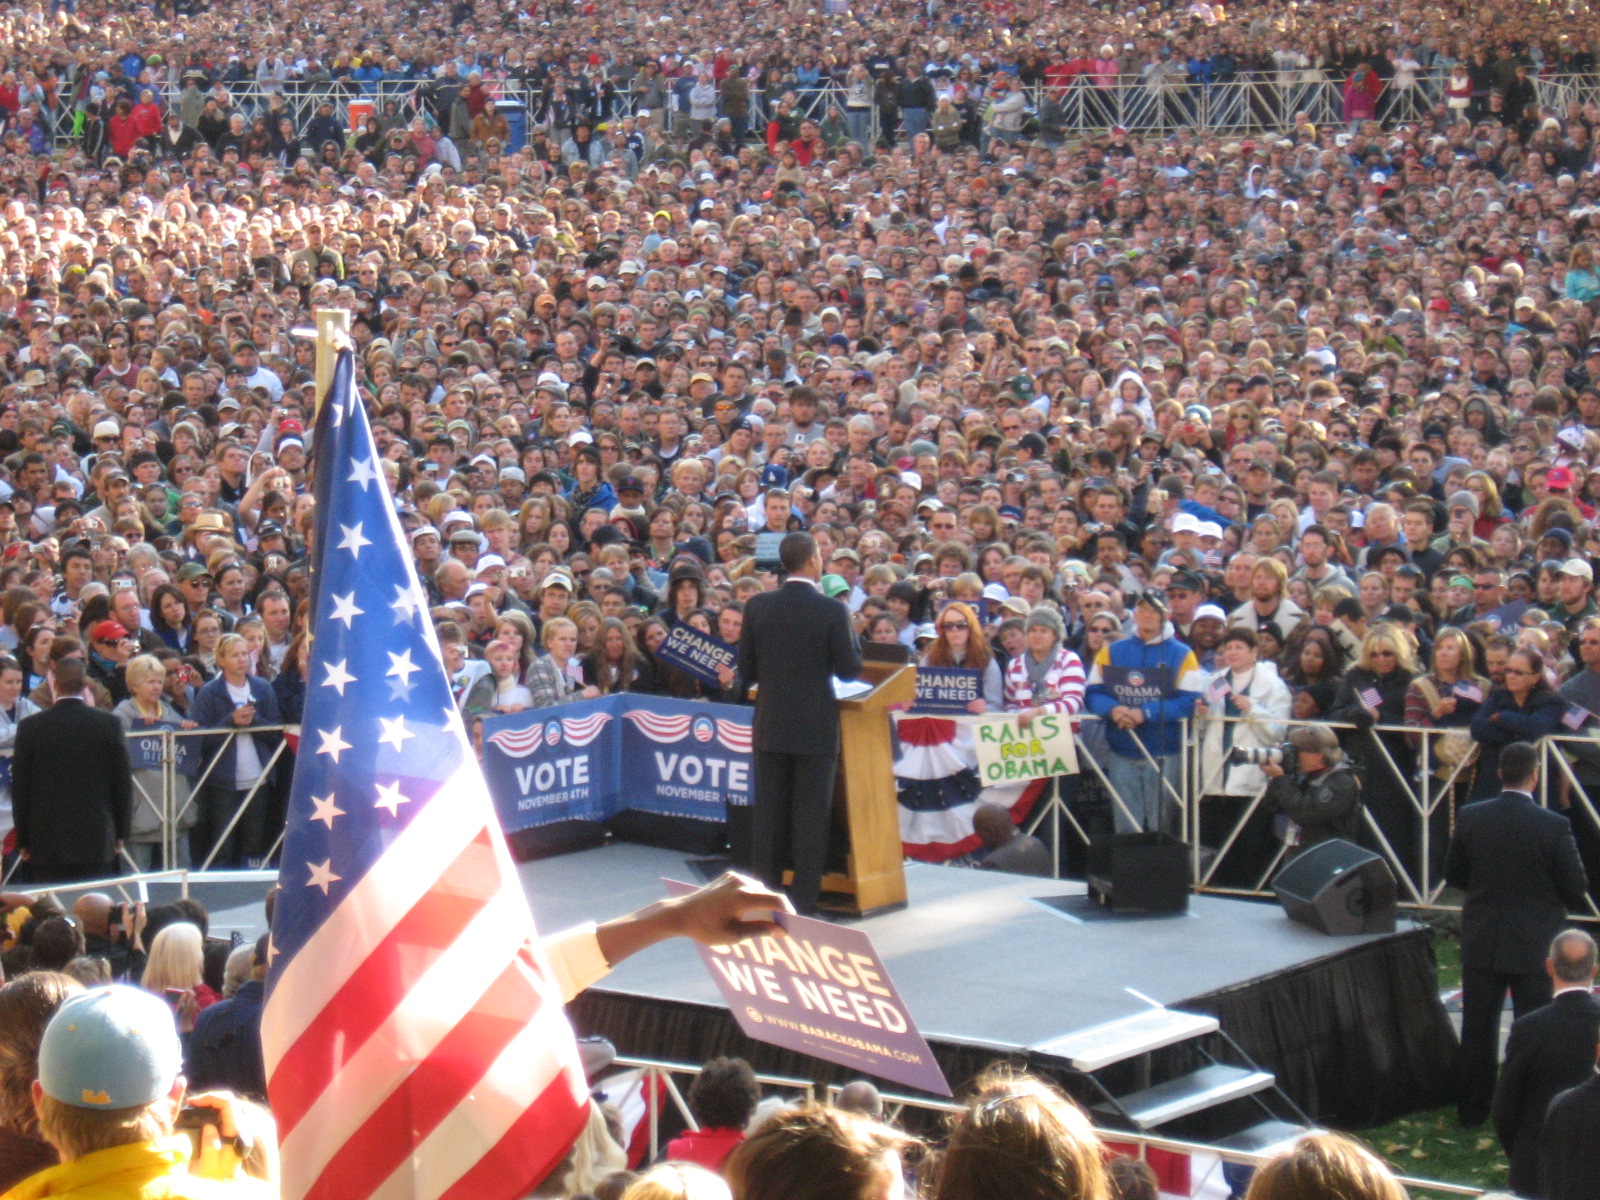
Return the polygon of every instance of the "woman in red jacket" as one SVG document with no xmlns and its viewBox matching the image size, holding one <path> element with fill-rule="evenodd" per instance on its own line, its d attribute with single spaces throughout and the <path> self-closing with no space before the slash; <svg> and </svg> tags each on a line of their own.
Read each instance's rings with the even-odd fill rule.
<svg viewBox="0 0 1600 1200">
<path fill-rule="evenodd" d="M 156 101 L 154 93 L 149 89 L 141 89 L 139 96 L 139 103 L 133 107 L 131 115 L 140 138 L 153 138 L 160 133 L 163 120 L 162 109 Z"/>
<path fill-rule="evenodd" d="M 116 108 L 108 124 L 108 138 L 112 154 L 126 161 L 141 137 L 137 123 L 132 113 L 132 104 L 125 98 L 120 98 L 116 103 Z"/>
<path fill-rule="evenodd" d="M 720 1171 L 728 1155 L 745 1137 L 745 1127 L 759 1102 L 759 1088 L 751 1067 L 745 1060 L 737 1058 L 717 1058 L 706 1063 L 690 1089 L 687 1105 L 701 1127 L 668 1142 L 667 1159 L 690 1162 L 714 1171 Z"/>
</svg>

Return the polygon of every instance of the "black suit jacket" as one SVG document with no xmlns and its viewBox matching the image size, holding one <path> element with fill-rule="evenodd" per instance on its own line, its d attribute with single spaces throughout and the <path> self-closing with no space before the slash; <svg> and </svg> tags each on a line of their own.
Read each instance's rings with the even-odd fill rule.
<svg viewBox="0 0 1600 1200">
<path fill-rule="evenodd" d="M 124 732 L 113 714 L 89 706 L 77 699 L 62 699 L 49 708 L 22 721 L 17 728 L 13 765 L 13 803 L 18 849 L 28 851 L 34 860 L 50 864 L 109 863 L 116 857 L 115 842 L 128 837 L 131 808 L 131 772 Z"/>
<path fill-rule="evenodd" d="M 755 596 L 747 603 L 739 647 L 739 673 L 744 686 L 758 685 L 753 728 L 753 745 L 756 751 L 803 754 L 837 754 L 839 745 L 839 719 L 831 679 L 853 680 L 861 673 L 862 655 L 844 603 L 826 597 L 809 582 L 796 580 Z"/>
<path fill-rule="evenodd" d="M 1600 1196 L 1600 1173 L 1596 1169 L 1596 1147 L 1600 1145 L 1600 1075 L 1592 1075 L 1584 1083 L 1556 1097 L 1552 1102 L 1545 1121 L 1541 1161 L 1545 1200 L 1597 1200 Z"/>
<path fill-rule="evenodd" d="M 1554 1096 L 1583 1082 L 1593 1073 L 1600 1039 L 1600 1002 L 1588 990 L 1563 992 L 1548 1005 L 1517 1020 L 1511 1029 L 1494 1096 L 1493 1119 L 1496 1133 L 1510 1157 L 1509 1188 L 1520 1196 L 1541 1196 L 1539 1165 L 1545 1115 Z"/>
<path fill-rule="evenodd" d="M 1539 807 L 1526 795 L 1507 792 L 1498 797 L 1467 805 L 1460 810 L 1446 865 L 1446 882 L 1466 892 L 1462 916 L 1462 965 L 1506 973 L 1533 974 L 1542 972 L 1550 941 L 1564 924 L 1567 913 L 1584 905 L 1588 883 L 1567 818 Z"/>
</svg>

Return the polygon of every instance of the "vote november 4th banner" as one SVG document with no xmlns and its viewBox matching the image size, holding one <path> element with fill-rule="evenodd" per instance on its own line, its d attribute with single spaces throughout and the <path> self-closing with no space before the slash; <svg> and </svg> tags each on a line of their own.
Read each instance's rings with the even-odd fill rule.
<svg viewBox="0 0 1600 1200">
<path fill-rule="evenodd" d="M 752 708 L 627 693 L 488 718 L 483 727 L 484 772 L 504 830 L 510 832 L 565 820 L 604 821 L 625 809 L 722 823 L 728 806 L 749 805 L 753 785 Z"/>
<path fill-rule="evenodd" d="M 973 741 L 980 777 L 986 785 L 1023 782 L 1079 773 L 1071 719 L 1064 715 L 1048 713 L 1036 715 L 1024 725 L 1013 713 L 974 722 Z"/>
</svg>

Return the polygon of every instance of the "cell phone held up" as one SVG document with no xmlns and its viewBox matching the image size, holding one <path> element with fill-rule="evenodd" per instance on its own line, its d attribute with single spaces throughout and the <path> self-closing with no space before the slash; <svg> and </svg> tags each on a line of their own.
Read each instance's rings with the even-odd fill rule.
<svg viewBox="0 0 1600 1200">
<path fill-rule="evenodd" d="M 195 1147 L 195 1153 L 199 1153 L 204 1129 L 208 1125 L 216 1127 L 220 1138 L 221 1115 L 218 1109 L 205 1105 L 184 1105 L 173 1124 L 174 1131 L 188 1134 Z M 242 1161 L 248 1155 L 250 1147 L 242 1135 L 236 1134 L 232 1139 L 222 1138 L 223 1143 Z"/>
</svg>

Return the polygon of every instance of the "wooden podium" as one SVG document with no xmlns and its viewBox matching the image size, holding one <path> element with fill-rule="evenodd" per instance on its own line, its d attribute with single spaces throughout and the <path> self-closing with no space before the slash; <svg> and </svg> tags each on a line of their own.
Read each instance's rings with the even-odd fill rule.
<svg viewBox="0 0 1600 1200">
<path fill-rule="evenodd" d="M 844 869 L 823 874 L 821 908 L 857 915 L 905 905 L 906 891 L 889 713 L 891 706 L 912 704 L 915 697 L 915 665 L 864 661 L 860 681 L 874 685 L 870 692 L 838 702 L 841 726 L 841 749 L 835 789 L 831 861 L 837 861 L 843 850 Z"/>
</svg>

